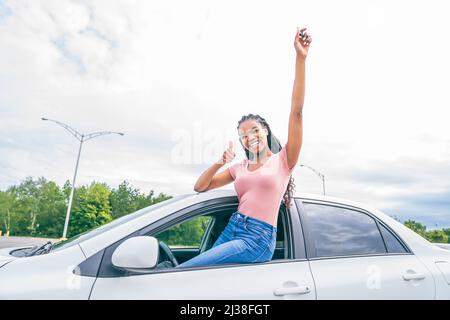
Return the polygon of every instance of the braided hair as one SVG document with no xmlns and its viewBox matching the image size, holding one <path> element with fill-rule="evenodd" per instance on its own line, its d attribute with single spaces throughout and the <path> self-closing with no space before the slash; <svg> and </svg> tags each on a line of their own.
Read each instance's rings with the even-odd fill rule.
<svg viewBox="0 0 450 320">
<path fill-rule="evenodd" d="M 268 145 L 269 149 L 274 153 L 278 153 L 282 148 L 280 141 L 273 135 L 269 125 L 266 120 L 257 114 L 251 114 L 242 116 L 238 123 L 237 129 L 239 129 L 240 124 L 245 121 L 250 119 L 258 121 L 263 127 L 267 129 L 268 133 L 267 137 Z M 291 174 L 290 179 L 283 197 L 283 201 L 287 208 L 292 205 L 293 191 L 295 187 L 294 180 Z M 250 151 L 244 148 L 245 154 L 246 152 L 247 159 L 250 159 Z M 241 143 L 242 145 L 242 140 Z"/>
</svg>

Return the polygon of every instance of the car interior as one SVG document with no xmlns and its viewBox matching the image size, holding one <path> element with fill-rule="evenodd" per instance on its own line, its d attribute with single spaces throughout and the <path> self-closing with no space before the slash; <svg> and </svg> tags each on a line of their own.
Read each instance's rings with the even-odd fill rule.
<svg viewBox="0 0 450 320">
<path fill-rule="evenodd" d="M 189 218 L 188 220 L 197 219 L 201 216 L 207 222 L 202 236 L 200 242 L 197 246 L 172 246 L 169 240 L 167 244 L 162 241 L 161 233 L 168 232 L 171 227 L 158 234 L 154 235 L 160 242 L 160 256 L 158 262 L 157 269 L 170 268 L 174 266 L 173 257 L 175 257 L 178 265 L 210 249 L 225 228 L 232 214 L 237 210 L 237 206 L 231 207 L 223 207 L 211 210 L 206 213 Z M 279 212 L 277 226 L 277 233 L 276 248 L 272 260 L 285 259 L 290 258 L 290 251 L 288 245 L 288 240 L 286 236 L 288 232 L 287 225 L 288 216 L 284 205 L 282 205 Z M 179 224 L 185 223 L 185 220 Z M 169 255 L 173 255 L 172 259 Z"/>
</svg>

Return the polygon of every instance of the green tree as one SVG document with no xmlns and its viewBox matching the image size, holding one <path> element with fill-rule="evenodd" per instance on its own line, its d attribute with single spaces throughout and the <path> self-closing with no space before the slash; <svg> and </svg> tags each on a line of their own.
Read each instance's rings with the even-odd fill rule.
<svg viewBox="0 0 450 320">
<path fill-rule="evenodd" d="M 34 181 L 32 177 L 27 177 L 16 187 L 17 203 L 16 209 L 18 213 L 17 218 L 17 227 L 16 234 L 21 235 L 35 235 L 36 223 L 37 218 L 39 213 L 38 210 L 38 205 L 40 197 L 40 186 L 46 182 L 45 178 L 41 177 Z"/>
<path fill-rule="evenodd" d="M 14 187 L 17 197 L 16 205 L 13 207 L 17 214 L 15 224 L 16 226 L 14 234 L 24 236 L 56 237 L 61 236 L 65 214 L 64 213 L 66 205 L 64 195 L 54 181 L 47 181 L 43 176 L 34 181 L 31 177 L 28 177 L 16 187 Z"/>
<path fill-rule="evenodd" d="M 112 209 L 113 220 L 127 214 L 131 213 L 143 208 L 162 201 L 172 198 L 162 193 L 160 193 L 157 197 L 153 197 L 155 191 L 151 190 L 148 194 L 141 193 L 139 189 L 133 188 L 127 181 L 123 181 L 117 188 L 112 190 L 110 196 L 110 201 Z"/>
<path fill-rule="evenodd" d="M 112 190 L 110 196 L 110 201 L 112 209 L 112 215 L 114 219 L 118 218 L 125 215 L 140 209 L 139 204 L 140 204 L 138 199 L 142 196 L 139 190 L 131 186 L 127 181 L 123 181 L 117 188 Z"/>
<path fill-rule="evenodd" d="M 28 177 L 18 185 L 9 187 L 6 191 L 0 191 L 0 230 L 4 233 L 9 232 L 14 235 L 21 236 L 58 237 L 62 235 L 69 197 L 72 187 L 68 179 L 61 188 L 54 182 L 41 177 L 34 181 L 33 177 Z M 69 237 L 97 227 L 113 219 L 165 200 L 172 197 L 161 193 L 155 197 L 152 189 L 148 194 L 142 193 L 125 181 L 116 189 L 111 190 L 106 184 L 94 182 L 90 185 L 76 188 L 74 196 L 69 227 Z"/>
<path fill-rule="evenodd" d="M 449 233 L 450 229 L 434 230 L 427 231 L 425 226 L 413 220 L 408 220 L 404 222 L 404 225 L 408 227 L 420 235 L 424 238 L 431 242 L 440 243 L 449 243 L 450 235 Z"/>
<path fill-rule="evenodd" d="M 0 191 L 0 230 L 5 234 L 10 234 L 12 229 L 12 224 L 16 218 L 17 213 L 16 212 L 16 201 L 17 203 L 15 188 L 14 186 L 5 191 Z"/>
<path fill-rule="evenodd" d="M 149 201 L 149 205 L 155 204 L 159 202 L 164 201 L 171 198 L 173 197 L 166 194 L 162 193 L 157 194 L 159 195 L 155 197 L 152 197 L 154 193 L 153 190 L 152 190 L 149 195 L 148 195 L 142 200 Z"/>
<path fill-rule="evenodd" d="M 75 189 L 73 204 L 68 231 L 68 238 L 97 227 L 109 222 L 112 220 L 112 212 L 109 200 L 110 190 L 106 184 L 102 183 L 98 183 L 94 181 L 88 187 L 84 186 Z"/>
<path fill-rule="evenodd" d="M 430 242 L 441 243 L 448 243 L 449 239 L 448 235 L 442 230 L 431 230 L 427 232 L 426 233 L 426 239 L 430 241 Z"/>
<path fill-rule="evenodd" d="M 50 237 L 54 238 L 61 237 L 62 235 L 66 212 L 67 206 L 65 196 L 63 192 L 56 183 L 51 180 L 40 186 L 41 189 L 39 194 L 40 198 L 38 200 L 38 209 L 39 215 L 37 218 L 37 223 L 35 231 L 35 235 L 42 237 Z"/>
<path fill-rule="evenodd" d="M 68 203 L 72 186 L 69 180 L 66 180 L 62 188 L 62 191 L 66 200 L 67 204 Z"/>
<path fill-rule="evenodd" d="M 446 234 L 448 239 L 447 243 L 450 243 L 450 228 L 445 228 L 447 229 L 442 229 L 445 234 Z"/>
<path fill-rule="evenodd" d="M 408 220 L 404 222 L 405 227 L 406 226 L 423 237 L 425 237 L 426 230 L 426 226 L 422 225 L 422 224 L 417 222 L 413 220 Z"/>
</svg>

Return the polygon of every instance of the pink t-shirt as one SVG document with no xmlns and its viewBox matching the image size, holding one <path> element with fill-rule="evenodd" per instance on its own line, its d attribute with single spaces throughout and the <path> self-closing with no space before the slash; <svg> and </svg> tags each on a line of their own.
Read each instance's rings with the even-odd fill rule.
<svg viewBox="0 0 450 320">
<path fill-rule="evenodd" d="M 255 170 L 249 171 L 247 167 L 250 160 L 246 159 L 241 162 L 235 164 L 228 168 L 229 171 L 234 180 L 234 186 L 237 193 L 239 202 L 238 211 L 244 214 L 268 223 L 276 227 L 279 209 L 282 200 L 294 168 L 290 169 L 287 162 L 286 145 L 277 153 L 272 154 L 266 162 L 262 166 Z"/>
</svg>

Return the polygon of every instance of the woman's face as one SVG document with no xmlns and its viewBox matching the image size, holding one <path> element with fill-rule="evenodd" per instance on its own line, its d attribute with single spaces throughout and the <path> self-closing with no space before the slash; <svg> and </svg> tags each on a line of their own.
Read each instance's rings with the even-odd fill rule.
<svg viewBox="0 0 450 320">
<path fill-rule="evenodd" d="M 258 154 L 265 150 L 268 146 L 267 141 L 267 135 L 268 133 L 267 129 L 262 126 L 257 120 L 250 119 L 241 123 L 238 129 L 238 132 L 241 143 L 244 147 L 246 149 L 250 152 L 254 154 Z"/>
</svg>

